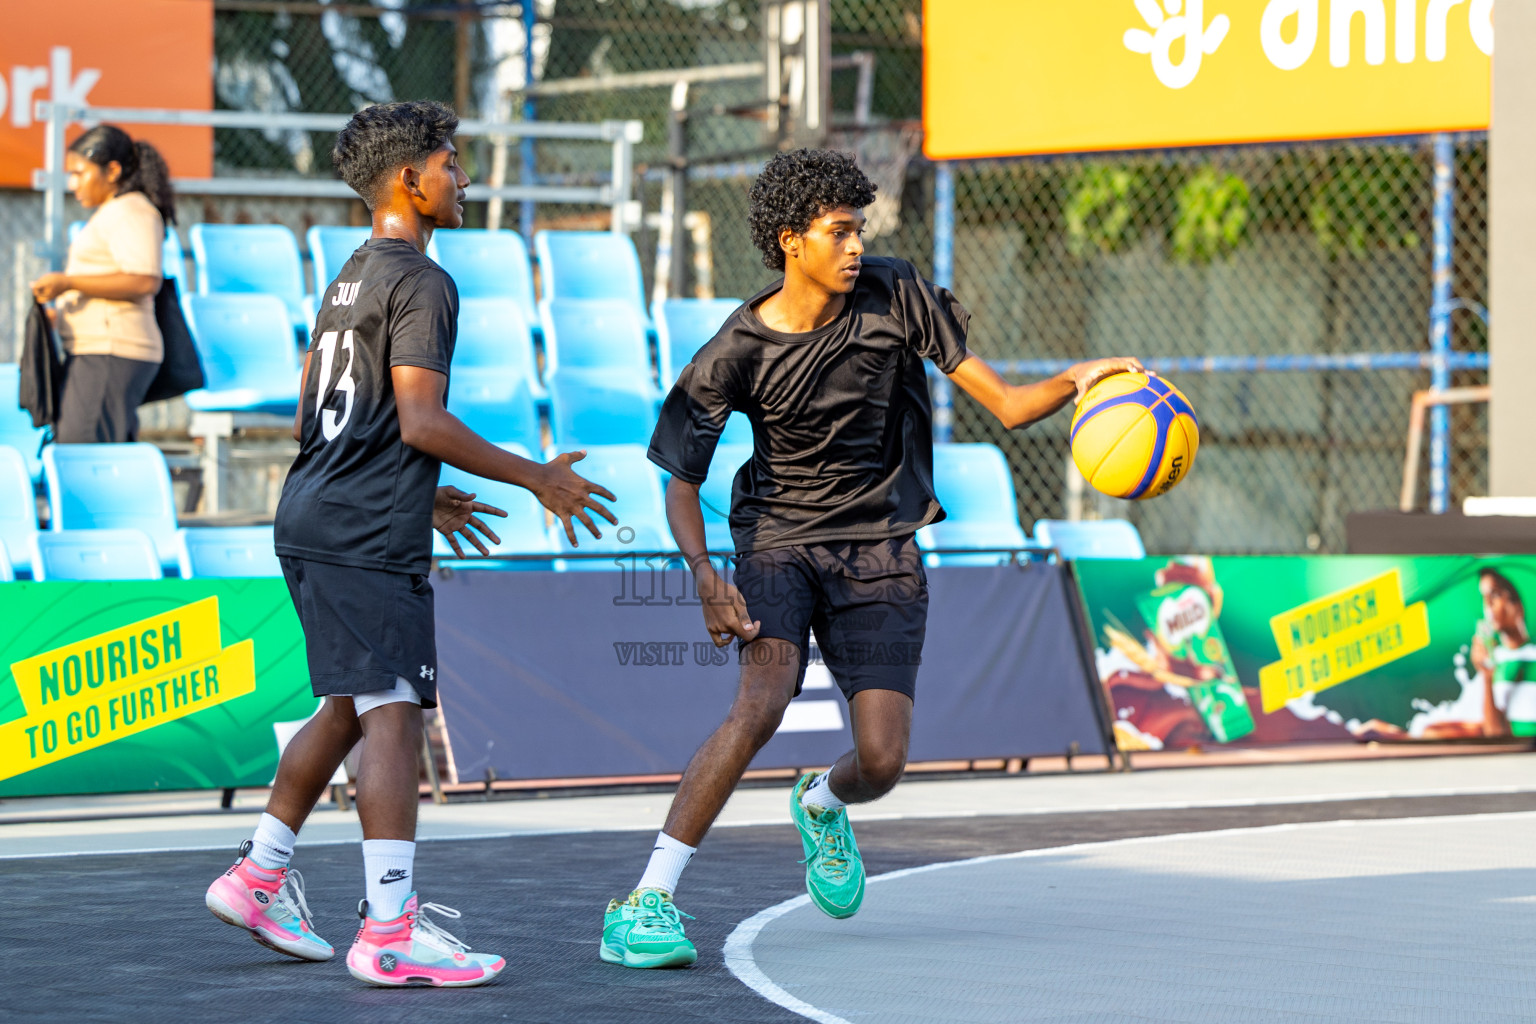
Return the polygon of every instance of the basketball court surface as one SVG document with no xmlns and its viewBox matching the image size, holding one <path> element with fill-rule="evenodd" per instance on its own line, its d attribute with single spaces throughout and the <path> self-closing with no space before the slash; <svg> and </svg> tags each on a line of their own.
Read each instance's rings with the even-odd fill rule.
<svg viewBox="0 0 1536 1024">
<path fill-rule="evenodd" d="M 508 968 L 494 985 L 463 991 L 371 989 L 349 978 L 341 961 L 308 965 L 271 952 L 206 914 L 201 893 L 253 827 L 262 793 L 250 790 L 230 812 L 204 813 L 213 795 L 0 803 L 0 882 L 8 910 L 1 927 L 13 973 L 3 1001 L 6 1019 L 326 1021 L 790 1022 L 928 1024 L 1017 1021 L 1510 1021 L 1528 1019 L 1536 988 L 1536 943 L 1529 938 L 1536 901 L 1536 758 L 1504 755 L 914 782 L 852 816 L 872 881 L 861 913 L 845 922 L 825 918 L 805 900 L 798 844 L 787 814 L 787 786 L 740 791 L 684 876 L 678 895 L 701 959 L 689 970 L 637 972 L 601 963 L 596 954 L 604 903 L 634 885 L 669 793 L 424 805 L 418 871 L 424 897 L 465 911 L 461 939 L 507 956 Z M 356 816 L 323 809 L 303 832 L 297 857 L 319 933 L 344 950 L 355 928 L 360 869 Z"/>
</svg>

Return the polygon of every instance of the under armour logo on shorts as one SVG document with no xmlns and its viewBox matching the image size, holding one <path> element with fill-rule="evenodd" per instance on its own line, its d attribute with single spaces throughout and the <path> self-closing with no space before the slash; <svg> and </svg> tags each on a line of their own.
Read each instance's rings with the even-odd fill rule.
<svg viewBox="0 0 1536 1024">
<path fill-rule="evenodd" d="M 431 681 L 435 679 L 435 668 L 424 665 L 420 669 L 420 678 Z"/>
</svg>

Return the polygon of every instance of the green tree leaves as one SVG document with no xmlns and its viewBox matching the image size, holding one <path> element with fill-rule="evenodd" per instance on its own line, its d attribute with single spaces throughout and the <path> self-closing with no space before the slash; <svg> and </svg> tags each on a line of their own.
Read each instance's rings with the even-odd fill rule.
<svg viewBox="0 0 1536 1024">
<path fill-rule="evenodd" d="M 1243 239 L 1250 220 L 1251 192 L 1246 182 L 1235 174 L 1223 174 L 1208 165 L 1192 173 L 1178 190 L 1176 204 L 1177 210 L 1170 234 L 1171 250 L 1176 258 L 1189 262 L 1206 262 L 1236 249 Z"/>
</svg>

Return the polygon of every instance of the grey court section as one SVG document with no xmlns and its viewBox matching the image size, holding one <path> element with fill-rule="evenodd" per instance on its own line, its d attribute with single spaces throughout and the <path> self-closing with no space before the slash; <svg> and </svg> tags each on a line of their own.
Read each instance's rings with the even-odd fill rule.
<svg viewBox="0 0 1536 1024">
<path fill-rule="evenodd" d="M 803 891 L 800 843 L 792 825 L 779 824 L 716 830 L 685 875 L 679 897 L 701 960 L 689 969 L 657 972 L 620 969 L 597 959 L 603 902 L 632 886 L 653 844 L 651 831 L 428 842 L 418 846 L 417 874 L 425 897 L 465 911 L 450 929 L 479 948 L 506 955 L 509 967 L 494 984 L 481 989 L 388 991 L 367 988 L 349 977 L 341 963 L 303 964 L 273 953 L 212 918 L 202 906 L 203 888 L 230 863 L 231 850 L 0 859 L 0 948 L 8 971 L 0 995 L 0 1021 L 135 1024 L 240 1020 L 241 1024 L 398 1024 L 499 1021 L 549 1024 L 792 1024 L 805 1018 L 756 994 L 728 971 L 722 949 L 738 923 Z M 856 825 L 861 848 L 875 873 L 967 858 L 1133 837 L 1293 822 L 1536 810 L 1536 794 L 1517 793 L 1239 807 L 868 821 Z M 301 847 L 297 857 L 321 934 L 342 947 L 351 940 L 362 879 L 357 845 Z M 1104 942 L 1085 967 L 1063 962 L 1061 969 L 1114 975 L 1118 922 L 1103 928 Z M 855 926 L 885 913 L 880 882 Z M 897 934 L 898 951 L 928 940 L 919 932 Z M 1208 933 L 1219 936 L 1229 918 L 1214 908 Z M 1124 1019 L 1094 1011 L 1101 1001 L 1080 1007 L 1087 1019 Z M 968 927 L 960 917 L 948 917 L 950 931 Z M 919 907 L 900 910 L 917 922 Z M 1453 955 L 1458 937 L 1444 942 Z"/>
<path fill-rule="evenodd" d="M 771 909 L 745 925 L 726 953 L 734 971 L 769 997 L 825 1024 L 1048 1021 L 1293 1022 L 1507 1022 L 1531 1020 L 1536 993 L 1536 813 L 1444 818 L 1314 823 L 1106 842 L 895 873 L 870 884 L 863 912 L 848 921 L 833 921 L 803 902 Z M 740 940 L 761 925 L 749 948 Z"/>
</svg>

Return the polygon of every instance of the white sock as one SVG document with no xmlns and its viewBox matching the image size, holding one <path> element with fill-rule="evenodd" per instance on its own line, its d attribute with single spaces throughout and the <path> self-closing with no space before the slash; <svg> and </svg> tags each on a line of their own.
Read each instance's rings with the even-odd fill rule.
<svg viewBox="0 0 1536 1024">
<path fill-rule="evenodd" d="M 293 855 L 293 849 L 296 839 L 295 833 L 279 819 L 269 813 L 263 813 L 252 839 L 252 847 L 249 856 L 256 865 L 266 870 L 277 870 L 287 867 Z"/>
<path fill-rule="evenodd" d="M 658 889 L 670 895 L 674 894 L 681 874 L 697 850 L 659 831 L 656 843 L 646 869 L 636 888 L 641 889 Z"/>
<path fill-rule="evenodd" d="M 801 798 L 802 807 L 817 807 L 827 811 L 834 811 L 845 807 L 846 803 L 833 793 L 830 786 L 830 770 L 823 773 L 806 789 Z"/>
<path fill-rule="evenodd" d="M 369 916 L 376 920 L 385 921 L 398 917 L 410 895 L 414 892 L 413 873 L 415 842 L 400 840 L 363 840 L 362 845 L 366 878 L 366 896 Z"/>
</svg>

